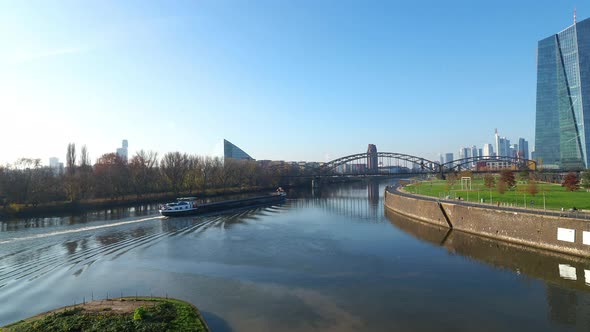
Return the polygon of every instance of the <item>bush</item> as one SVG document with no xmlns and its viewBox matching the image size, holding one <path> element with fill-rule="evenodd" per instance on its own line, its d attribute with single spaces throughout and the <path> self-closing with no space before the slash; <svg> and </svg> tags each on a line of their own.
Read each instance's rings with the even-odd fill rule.
<svg viewBox="0 0 590 332">
<path fill-rule="evenodd" d="M 146 312 L 144 307 L 143 306 L 139 306 L 141 307 L 136 308 L 134 312 L 133 319 L 135 321 L 139 321 L 143 320 L 144 317 Z"/>
<path fill-rule="evenodd" d="M 567 189 L 569 191 L 575 191 L 579 189 L 579 182 L 578 178 L 576 174 L 572 172 L 568 172 L 570 173 L 567 173 L 561 185 Z"/>
</svg>

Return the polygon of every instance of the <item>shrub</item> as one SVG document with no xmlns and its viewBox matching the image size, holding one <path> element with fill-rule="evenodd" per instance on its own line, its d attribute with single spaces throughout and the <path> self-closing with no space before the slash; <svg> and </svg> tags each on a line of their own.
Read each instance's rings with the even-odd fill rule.
<svg viewBox="0 0 590 332">
<path fill-rule="evenodd" d="M 567 189 L 569 191 L 574 191 L 579 189 L 579 181 L 577 176 L 574 172 L 571 172 L 567 173 L 561 185 Z"/>
<path fill-rule="evenodd" d="M 143 306 L 139 306 L 141 307 L 136 308 L 134 312 L 133 319 L 135 321 L 141 321 L 144 317 L 146 312 L 144 307 Z"/>
</svg>

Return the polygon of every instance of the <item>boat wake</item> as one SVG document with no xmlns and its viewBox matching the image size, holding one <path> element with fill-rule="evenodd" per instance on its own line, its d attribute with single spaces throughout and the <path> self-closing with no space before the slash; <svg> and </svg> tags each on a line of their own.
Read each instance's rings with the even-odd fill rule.
<svg viewBox="0 0 590 332">
<path fill-rule="evenodd" d="M 0 244 L 4 244 L 13 242 L 18 241 L 22 241 L 26 240 L 35 239 L 60 235 L 72 233 L 76 233 L 94 230 L 106 228 L 115 227 L 123 225 L 132 224 L 152 220 L 165 218 L 162 216 L 156 216 L 154 217 L 146 218 L 134 220 L 112 223 L 103 225 L 92 226 L 73 229 L 53 232 L 38 234 L 30 236 L 21 237 L 17 238 L 12 238 L 4 240 L 0 240 Z"/>
</svg>

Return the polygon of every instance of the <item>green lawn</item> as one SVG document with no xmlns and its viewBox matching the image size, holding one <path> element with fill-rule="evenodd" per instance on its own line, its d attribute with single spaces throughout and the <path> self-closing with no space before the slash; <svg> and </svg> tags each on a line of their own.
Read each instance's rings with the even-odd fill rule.
<svg viewBox="0 0 590 332">
<path fill-rule="evenodd" d="M 544 209 L 544 203 L 546 209 L 560 210 L 561 208 L 568 209 L 575 207 L 578 209 L 590 210 L 590 193 L 582 189 L 578 191 L 568 192 L 565 188 L 558 184 L 542 183 L 537 183 L 538 192 L 535 196 L 531 196 L 527 191 L 527 184 L 522 182 L 518 182 L 515 188 L 500 194 L 495 190 L 495 187 L 491 190 L 484 186 L 483 178 L 478 176 L 473 178 L 471 186 L 471 190 L 462 190 L 460 179 L 453 185 L 449 187 L 447 181 L 443 180 L 427 180 L 414 183 L 405 187 L 406 191 L 439 198 L 452 198 L 461 197 L 464 201 L 479 202 L 483 199 L 485 203 L 497 204 L 499 202 L 504 205 L 524 207 L 526 202 L 526 207 Z"/>
</svg>

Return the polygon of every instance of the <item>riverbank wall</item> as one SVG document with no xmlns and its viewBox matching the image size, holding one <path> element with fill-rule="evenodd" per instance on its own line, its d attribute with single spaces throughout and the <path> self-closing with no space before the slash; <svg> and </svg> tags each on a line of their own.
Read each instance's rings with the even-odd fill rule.
<svg viewBox="0 0 590 332">
<path fill-rule="evenodd" d="M 421 221 L 486 237 L 533 247 L 586 257 L 590 256 L 590 221 L 586 220 L 567 217 L 541 214 L 530 211 L 522 211 L 502 209 L 498 209 L 488 206 L 449 201 L 402 192 L 397 188 L 389 187 L 385 192 L 384 204 L 386 208 L 398 213 Z"/>
</svg>

